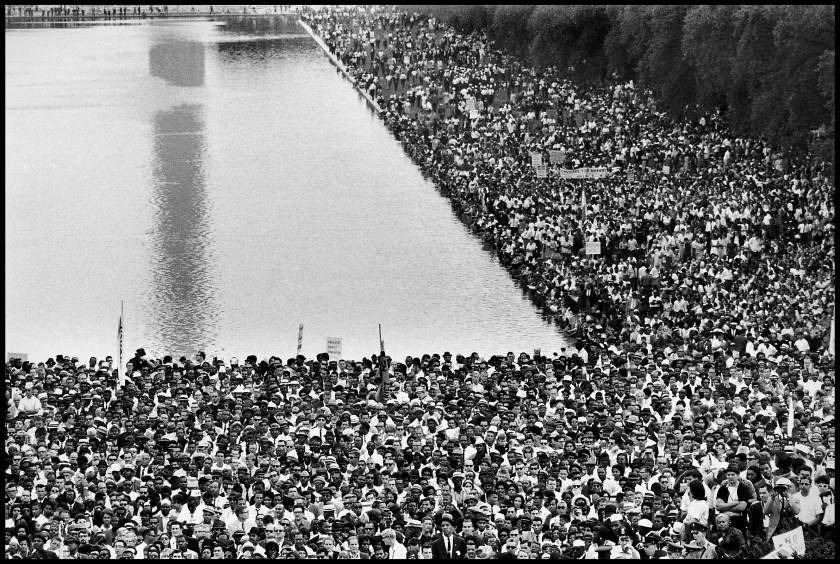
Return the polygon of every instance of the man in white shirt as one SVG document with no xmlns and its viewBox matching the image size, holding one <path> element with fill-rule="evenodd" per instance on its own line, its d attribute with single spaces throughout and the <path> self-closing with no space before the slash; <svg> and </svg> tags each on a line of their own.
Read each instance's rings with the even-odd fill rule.
<svg viewBox="0 0 840 564">
<path fill-rule="evenodd" d="M 397 540 L 397 532 L 389 528 L 382 532 L 383 543 L 388 547 L 388 560 L 401 559 L 405 559 L 407 556 L 407 548 Z"/>
<path fill-rule="evenodd" d="M 822 506 L 822 500 L 817 489 L 811 487 L 811 476 L 800 476 L 799 481 L 800 490 L 793 494 L 790 499 L 791 506 L 801 523 L 813 527 L 820 523 L 822 519 L 824 510 Z"/>
<path fill-rule="evenodd" d="M 802 333 L 799 332 L 798 339 L 793 343 L 797 350 L 804 353 L 810 352 L 810 345 Z"/>
<path fill-rule="evenodd" d="M 22 414 L 28 417 L 32 417 L 36 415 L 42 415 L 43 413 L 41 402 L 38 398 L 34 396 L 32 388 L 30 388 L 25 390 L 25 394 L 23 398 L 21 398 L 17 405 L 17 410 Z"/>
</svg>

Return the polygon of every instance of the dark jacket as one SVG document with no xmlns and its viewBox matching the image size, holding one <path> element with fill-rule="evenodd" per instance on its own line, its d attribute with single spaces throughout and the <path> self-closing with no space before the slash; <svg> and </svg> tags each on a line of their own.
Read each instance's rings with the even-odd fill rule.
<svg viewBox="0 0 840 564">
<path fill-rule="evenodd" d="M 466 554 L 466 543 L 463 538 L 453 534 L 452 539 L 452 549 L 453 559 L 464 559 Z M 446 551 L 446 544 L 442 535 L 431 543 L 432 555 L 434 559 L 448 559 L 449 557 Z"/>
</svg>

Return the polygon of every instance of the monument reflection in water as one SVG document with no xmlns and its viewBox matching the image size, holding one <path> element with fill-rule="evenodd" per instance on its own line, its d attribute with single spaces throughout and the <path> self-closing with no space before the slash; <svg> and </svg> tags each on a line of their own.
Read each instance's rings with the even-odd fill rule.
<svg viewBox="0 0 840 564">
<path fill-rule="evenodd" d="M 42 360 L 58 353 L 100 357 L 117 353 L 116 325 L 122 299 L 125 303 L 125 351 L 142 346 L 152 355 L 188 355 L 204 349 L 210 357 L 294 355 L 299 323 L 305 324 L 303 354 L 310 358 L 325 349 L 326 337 L 342 337 L 344 357 L 359 359 L 379 350 L 377 325 L 381 323 L 388 353 L 394 358 L 437 352 L 492 354 L 540 349 L 549 354 L 566 345 L 560 333 L 541 317 L 491 252 L 465 227 L 384 126 L 334 68 L 313 41 L 286 18 L 234 18 L 229 21 L 148 21 L 129 26 L 8 31 L 6 37 L 6 309 L 8 348 Z"/>
<path fill-rule="evenodd" d="M 211 222 L 208 217 L 208 196 L 202 164 L 205 159 L 206 146 L 204 113 L 201 104 L 190 103 L 156 111 L 153 118 L 154 130 L 154 227 L 150 270 L 152 274 L 151 294 L 143 300 L 152 307 L 150 318 L 158 321 L 153 325 L 156 342 L 171 343 L 175 350 L 193 350 L 197 343 L 212 341 L 217 314 L 215 288 L 211 281 L 212 249 Z M 149 52 L 150 75 L 166 80 L 170 85 L 191 88 L 203 88 L 205 80 L 204 45 L 196 42 L 171 42 L 154 45 Z"/>
</svg>

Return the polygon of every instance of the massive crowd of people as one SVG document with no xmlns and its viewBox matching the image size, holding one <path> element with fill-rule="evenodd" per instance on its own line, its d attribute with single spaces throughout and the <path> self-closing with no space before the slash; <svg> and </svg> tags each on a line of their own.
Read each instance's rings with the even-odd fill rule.
<svg viewBox="0 0 840 564">
<path fill-rule="evenodd" d="M 374 355 L 361 361 L 291 358 L 151 358 L 141 348 L 124 367 L 105 360 L 58 355 L 43 362 L 10 361 L 6 366 L 6 556 L 81 558 L 737 558 L 797 525 L 826 537 L 834 534 L 834 357 L 827 343 L 834 303 L 833 186 L 820 163 L 790 158 L 764 141 L 731 135 L 721 114 L 678 124 L 659 111 L 648 93 L 628 81 L 582 89 L 564 78 L 560 69 L 533 69 L 498 50 L 480 35 L 464 36 L 426 16 L 379 9 L 332 9 L 307 12 L 305 19 L 383 109 L 382 117 L 408 152 L 545 311 L 568 331 L 573 349 L 492 356 L 420 353 L 401 361 Z M 607 168 L 603 178 L 563 179 L 562 169 Z M 592 241 L 600 242 L 600 254 L 586 254 Z M 539 178 L 533 163 L 547 164 Z"/>
</svg>

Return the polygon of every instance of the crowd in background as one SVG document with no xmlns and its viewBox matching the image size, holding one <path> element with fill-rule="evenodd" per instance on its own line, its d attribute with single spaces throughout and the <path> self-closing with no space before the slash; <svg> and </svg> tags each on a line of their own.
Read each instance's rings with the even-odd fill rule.
<svg viewBox="0 0 840 564">
<path fill-rule="evenodd" d="M 496 355 L 423 353 L 403 359 L 264 358 L 149 357 L 142 348 L 124 367 L 105 360 L 58 355 L 43 362 L 13 360 L 6 364 L 6 557 L 119 558 L 737 558 L 797 525 L 813 535 L 834 538 L 834 352 L 827 347 L 834 304 L 833 186 L 818 163 L 790 158 L 761 140 L 733 137 L 722 114 L 677 124 L 658 112 L 649 93 L 629 82 L 584 89 L 564 79 L 562 69 L 533 69 L 496 50 L 483 36 L 463 36 L 422 15 L 378 9 L 329 9 L 305 13 L 306 20 L 383 109 L 382 118 L 412 157 L 545 311 L 567 331 L 575 345 L 568 350 Z M 605 166 L 607 177 L 563 180 L 560 170 Z M 532 164 L 540 160 L 548 165 L 543 179 Z M 600 242 L 600 254 L 586 254 L 592 241 Z"/>
</svg>

